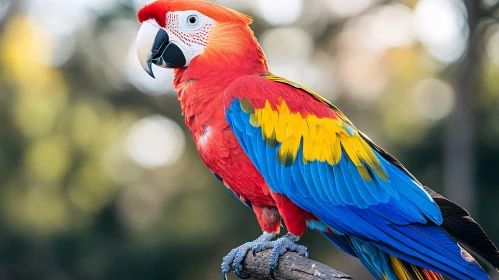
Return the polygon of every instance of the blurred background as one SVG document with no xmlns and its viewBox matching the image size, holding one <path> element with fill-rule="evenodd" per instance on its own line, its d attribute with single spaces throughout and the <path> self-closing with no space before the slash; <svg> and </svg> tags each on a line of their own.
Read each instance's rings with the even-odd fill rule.
<svg viewBox="0 0 499 280">
<path fill-rule="evenodd" d="M 148 0 L 0 0 L 0 279 L 30 280 L 115 279 L 219 279 L 221 259 L 230 249 L 259 236 L 260 230 L 252 212 L 235 200 L 204 166 L 196 153 L 190 133 L 185 126 L 172 84 L 172 70 L 155 69 L 157 80 L 152 80 L 141 68 L 136 58 L 134 42 L 139 26 L 135 14 Z M 358 127 L 400 160 L 424 184 L 444 194 L 469 209 L 495 243 L 499 243 L 499 19 L 497 0 L 417 0 L 400 1 L 370 0 L 218 0 L 222 4 L 252 15 L 256 21 L 252 26 L 267 55 L 273 72 L 298 82 L 320 93 L 340 107 Z M 343 253 L 314 232 L 307 232 L 302 241 L 316 259 L 360 279 L 372 279 L 359 262 Z"/>
</svg>

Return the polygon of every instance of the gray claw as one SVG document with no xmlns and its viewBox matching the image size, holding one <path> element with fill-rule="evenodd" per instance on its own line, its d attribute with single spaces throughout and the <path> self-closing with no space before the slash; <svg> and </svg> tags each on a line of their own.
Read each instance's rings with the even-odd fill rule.
<svg viewBox="0 0 499 280">
<path fill-rule="evenodd" d="M 229 254 L 224 257 L 221 265 L 222 273 L 222 279 L 226 280 L 226 274 L 233 270 L 234 270 L 237 276 L 242 279 L 248 279 L 250 276 L 243 274 L 243 261 L 246 256 L 248 251 L 253 249 L 263 243 L 269 242 L 275 235 L 275 233 L 270 233 L 264 232 L 261 236 L 252 242 L 248 242 L 230 251 Z"/>
<path fill-rule="evenodd" d="M 249 279 L 252 277 L 249 275 L 247 275 L 242 272 L 242 265 L 240 265 L 240 268 L 234 270 L 236 275 L 237 276 L 241 279 Z"/>
<path fill-rule="evenodd" d="M 264 242 L 259 244 L 253 248 L 253 255 L 266 249 L 273 248 L 269 256 L 270 274 L 271 278 L 274 279 L 274 272 L 278 265 L 279 257 L 288 251 L 293 251 L 307 258 L 309 258 L 308 250 L 305 246 L 296 244 L 300 237 L 295 236 L 289 233 L 280 238 L 274 241 L 270 241 Z"/>
</svg>

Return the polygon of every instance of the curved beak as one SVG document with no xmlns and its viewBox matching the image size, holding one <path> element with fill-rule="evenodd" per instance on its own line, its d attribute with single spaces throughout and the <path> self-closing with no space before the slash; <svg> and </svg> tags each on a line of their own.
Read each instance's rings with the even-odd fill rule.
<svg viewBox="0 0 499 280">
<path fill-rule="evenodd" d="M 137 54 L 142 68 L 153 78 L 155 78 L 152 68 L 152 64 L 165 68 L 176 68 L 183 67 L 186 63 L 185 57 L 179 47 L 174 43 L 170 42 L 168 34 L 166 31 L 150 21 L 144 21 L 138 33 L 136 42 Z"/>
</svg>

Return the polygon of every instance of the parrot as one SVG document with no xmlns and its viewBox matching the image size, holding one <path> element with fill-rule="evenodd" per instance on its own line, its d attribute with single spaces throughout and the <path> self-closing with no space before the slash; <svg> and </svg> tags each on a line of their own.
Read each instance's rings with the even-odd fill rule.
<svg viewBox="0 0 499 280">
<path fill-rule="evenodd" d="M 239 278 L 248 278 L 244 271 L 243 260 L 251 250 L 253 254 L 270 249 L 269 265 L 271 278 L 279 264 L 279 257 L 291 250 L 309 258 L 308 248 L 297 243 L 307 229 L 317 231 L 343 251 L 359 259 L 375 279 L 420 279 L 437 280 L 446 277 L 453 279 L 491 279 L 476 259 L 499 272 L 499 253 L 495 245 L 465 209 L 420 183 L 401 163 L 355 127 L 349 119 L 333 104 L 314 91 L 290 80 L 273 74 L 269 68 L 266 57 L 250 26 L 253 19 L 245 14 L 206 0 L 159 0 L 146 5 L 138 12 L 139 29 L 136 42 L 137 57 L 143 69 L 154 79 L 153 65 L 173 70 L 173 83 L 187 127 L 191 130 L 196 148 L 204 164 L 224 185 L 228 191 L 254 212 L 262 232 L 261 236 L 230 251 L 221 264 L 223 280 L 233 270 Z M 279 237 L 282 221 L 288 232 Z"/>
</svg>

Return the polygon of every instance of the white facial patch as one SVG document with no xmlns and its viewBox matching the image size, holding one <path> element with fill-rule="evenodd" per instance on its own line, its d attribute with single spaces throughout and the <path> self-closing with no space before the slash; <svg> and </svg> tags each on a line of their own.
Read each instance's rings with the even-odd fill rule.
<svg viewBox="0 0 499 280">
<path fill-rule="evenodd" d="M 169 36 L 171 42 L 175 43 L 182 51 L 186 59 L 186 66 L 188 66 L 191 60 L 195 57 L 203 53 L 208 40 L 208 37 L 212 29 L 215 24 L 214 20 L 194 10 L 170 12 L 167 15 L 166 30 Z"/>
</svg>

